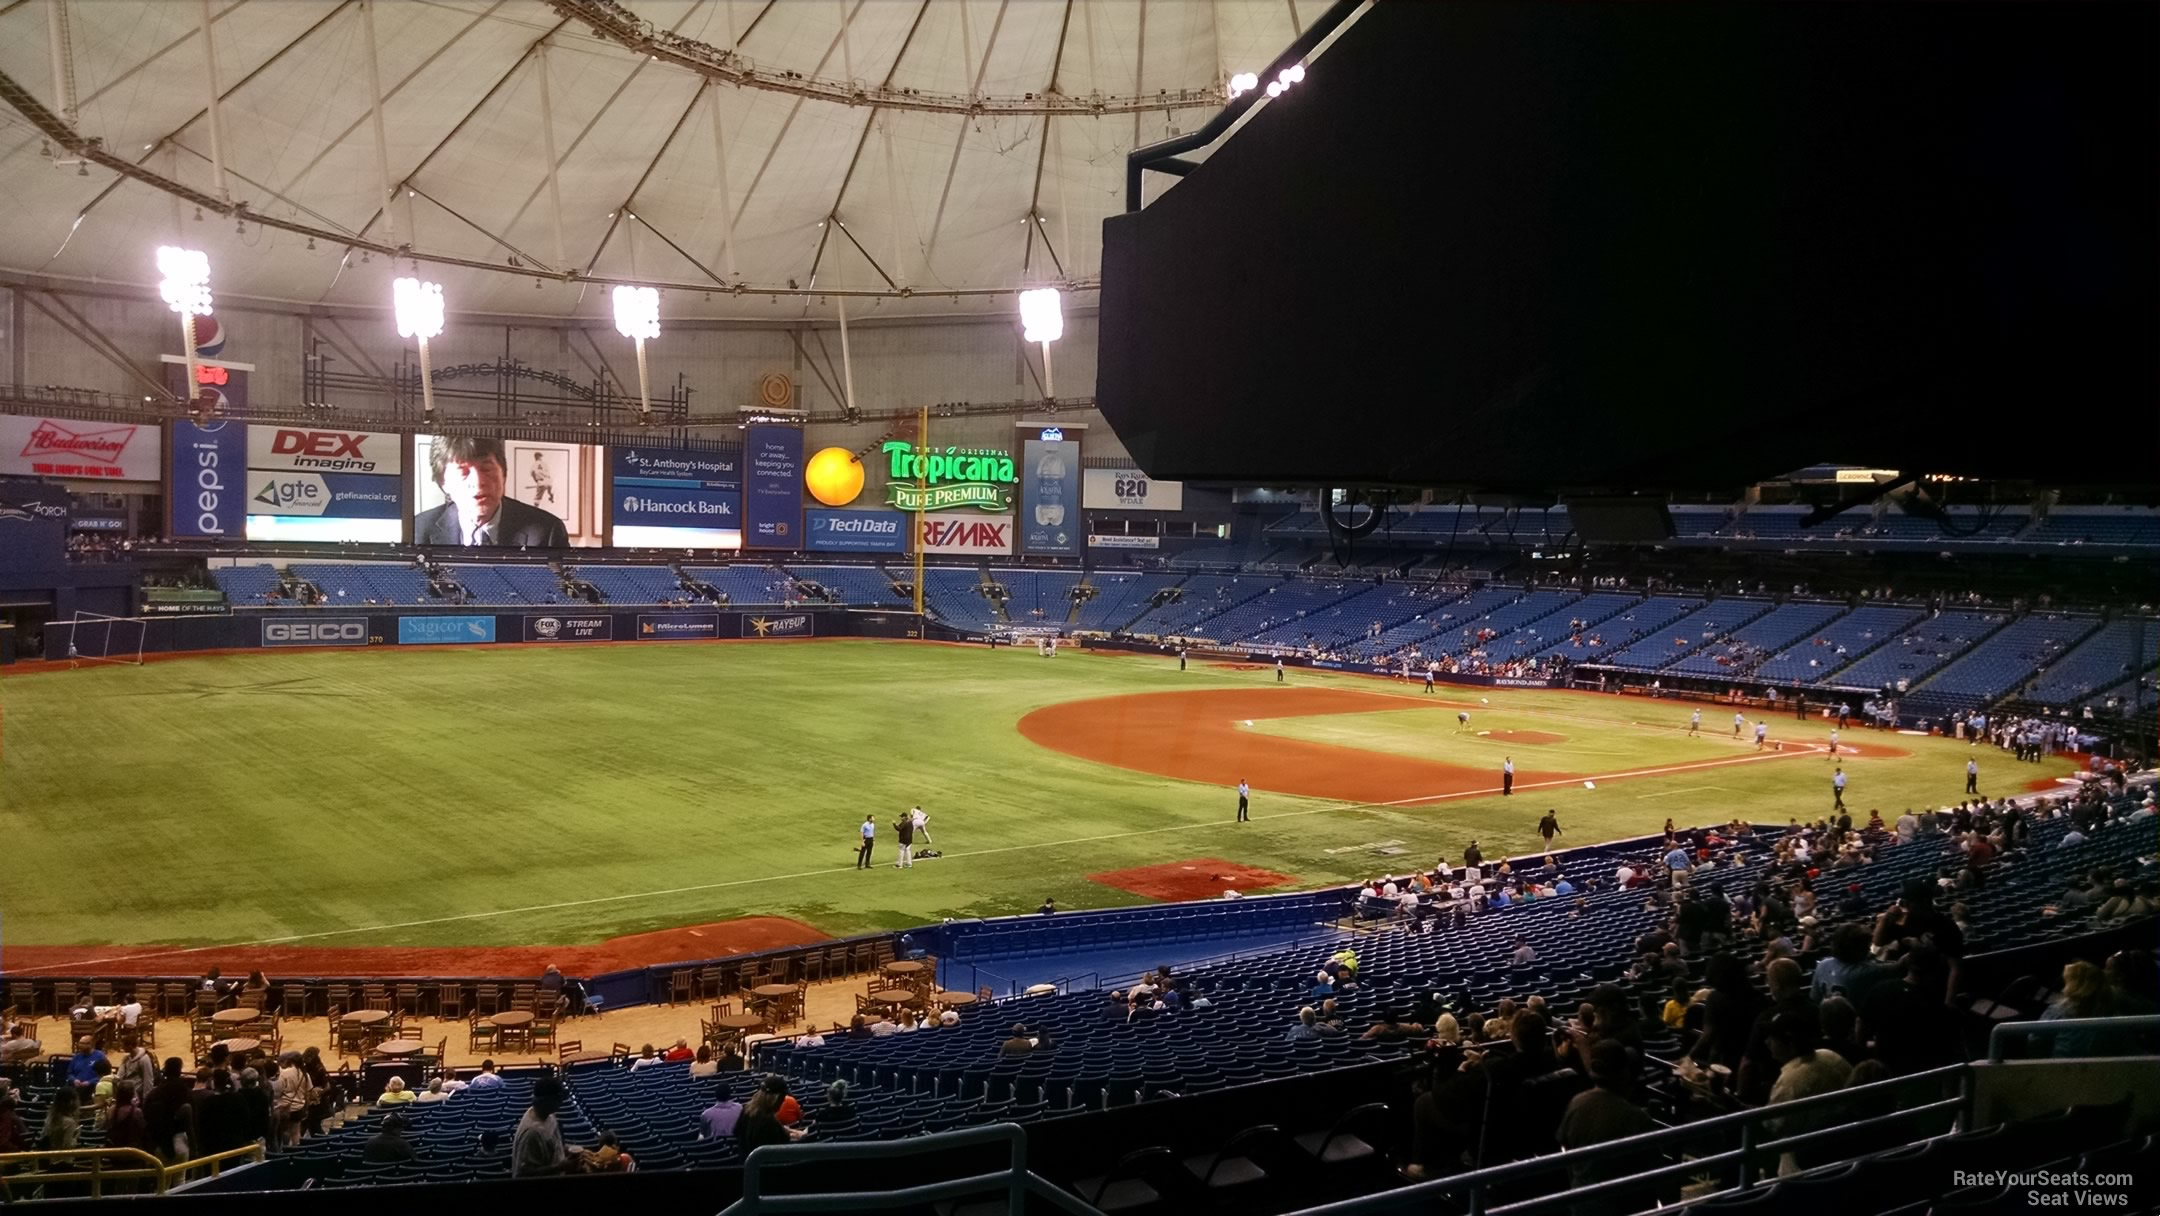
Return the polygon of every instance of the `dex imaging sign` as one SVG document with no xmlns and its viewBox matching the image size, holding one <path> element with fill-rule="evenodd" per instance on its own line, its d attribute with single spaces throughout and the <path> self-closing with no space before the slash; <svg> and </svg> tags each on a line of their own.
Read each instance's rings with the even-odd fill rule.
<svg viewBox="0 0 2160 1216">
<path fill-rule="evenodd" d="M 369 623 L 366 617 L 313 617 L 302 619 L 286 619 L 266 618 L 261 621 L 261 644 L 265 647 L 320 646 L 365 646 L 369 640 Z"/>
<path fill-rule="evenodd" d="M 402 440 L 398 434 L 336 431 L 294 427 L 256 426 L 249 428 L 248 463 L 249 469 L 392 475 L 402 472 Z"/>
</svg>

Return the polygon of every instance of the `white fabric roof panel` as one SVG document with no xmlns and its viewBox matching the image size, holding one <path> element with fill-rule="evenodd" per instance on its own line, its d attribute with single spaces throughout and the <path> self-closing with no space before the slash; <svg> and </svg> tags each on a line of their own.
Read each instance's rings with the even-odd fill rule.
<svg viewBox="0 0 2160 1216">
<path fill-rule="evenodd" d="M 816 298 L 766 297 L 759 287 L 875 290 L 903 284 L 917 295 L 878 303 L 881 312 L 1010 312 L 1012 299 L 937 294 L 1091 280 L 1099 268 L 1100 220 L 1122 207 L 1126 152 L 1208 120 L 1229 73 L 1260 68 L 1321 10 L 1316 1 L 1235 0 L 632 0 L 606 10 L 741 57 L 765 73 L 1018 102 L 1030 94 L 1127 99 L 1163 91 L 1212 91 L 1216 100 L 1128 113 L 939 112 L 859 104 L 722 80 L 595 33 L 588 7 L 547 0 L 378 0 L 372 20 L 382 91 L 384 154 L 396 197 L 386 225 L 370 100 L 366 4 L 211 0 L 228 194 L 235 202 L 350 237 L 409 244 L 420 253 L 539 268 L 542 279 L 435 264 L 422 273 L 444 282 L 454 311 L 601 315 L 607 292 L 550 277 L 558 269 L 675 283 L 664 308 L 682 315 L 799 316 Z M 0 194 L 14 214 L 0 232 L 0 267 L 57 277 L 150 283 L 153 246 L 177 240 L 210 252 L 216 291 L 292 301 L 387 306 L 390 258 L 347 258 L 344 244 L 205 214 L 146 183 L 41 159 L 42 134 L 14 108 L 0 108 Z M 190 188 L 215 193 L 198 5 L 167 0 L 71 0 L 65 7 L 82 135 Z M 41 104 L 59 112 L 48 3 L 0 6 L 0 69 Z M 561 232 L 546 170 L 542 72 L 552 107 Z M 819 228 L 836 215 L 846 233 Z"/>
</svg>

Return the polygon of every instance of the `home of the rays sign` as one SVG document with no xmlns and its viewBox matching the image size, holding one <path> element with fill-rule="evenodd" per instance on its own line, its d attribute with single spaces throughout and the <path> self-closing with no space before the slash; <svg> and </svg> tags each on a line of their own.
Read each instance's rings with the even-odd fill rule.
<svg viewBox="0 0 2160 1216">
<path fill-rule="evenodd" d="M 901 511 L 930 512 L 970 507 L 991 512 L 1009 511 L 1017 479 L 1014 459 L 1009 453 L 992 449 L 956 448 L 918 450 L 908 441 L 886 441 L 881 448 L 889 459 L 887 502 Z"/>
</svg>

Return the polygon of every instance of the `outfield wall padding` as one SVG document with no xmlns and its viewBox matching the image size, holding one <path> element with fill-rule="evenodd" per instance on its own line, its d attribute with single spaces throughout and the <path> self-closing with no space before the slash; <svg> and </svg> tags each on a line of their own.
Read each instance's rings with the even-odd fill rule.
<svg viewBox="0 0 2160 1216">
<path fill-rule="evenodd" d="M 253 609 L 218 615 L 188 615 L 154 618 L 144 632 L 143 651 L 156 654 L 265 649 L 336 649 L 447 644 L 492 645 L 576 645 L 599 642 L 737 640 L 794 640 L 823 637 L 878 637 L 956 641 L 973 640 L 971 635 L 906 612 L 817 607 L 773 609 L 693 609 L 606 605 L 564 605 L 517 610 L 427 607 L 400 610 L 368 605 L 351 608 Z M 46 655 L 65 657 L 74 622 L 55 620 L 46 625 Z M 84 628 L 84 654 L 102 653 L 90 628 Z"/>
</svg>

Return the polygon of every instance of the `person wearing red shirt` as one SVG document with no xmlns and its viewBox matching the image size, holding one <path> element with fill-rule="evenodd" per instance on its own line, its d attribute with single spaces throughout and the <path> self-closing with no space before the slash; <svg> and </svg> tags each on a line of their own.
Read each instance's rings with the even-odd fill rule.
<svg viewBox="0 0 2160 1216">
<path fill-rule="evenodd" d="M 685 1040 L 679 1038 L 677 1043 L 664 1054 L 662 1058 L 669 1062 L 681 1062 L 693 1059 L 694 1053 Z"/>
</svg>

